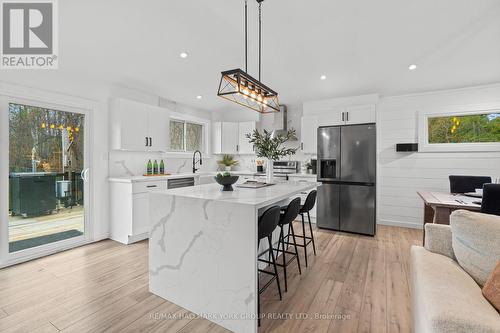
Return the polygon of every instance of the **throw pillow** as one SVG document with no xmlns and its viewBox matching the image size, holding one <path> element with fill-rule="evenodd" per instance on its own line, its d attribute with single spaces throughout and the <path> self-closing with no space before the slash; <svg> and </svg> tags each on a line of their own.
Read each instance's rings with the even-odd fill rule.
<svg viewBox="0 0 500 333">
<path fill-rule="evenodd" d="M 478 213 L 462 210 L 457 210 L 452 213 L 450 217 L 450 223 L 452 231 L 452 245 L 454 253 L 459 264 L 481 287 L 483 286 L 493 270 L 500 257 L 500 216 Z"/>
</svg>

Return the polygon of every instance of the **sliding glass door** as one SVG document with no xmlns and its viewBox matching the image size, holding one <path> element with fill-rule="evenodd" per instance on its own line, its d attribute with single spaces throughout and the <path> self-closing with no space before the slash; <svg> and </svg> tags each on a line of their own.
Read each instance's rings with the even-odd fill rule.
<svg viewBox="0 0 500 333">
<path fill-rule="evenodd" d="M 7 254 L 8 259 L 37 257 L 44 252 L 57 250 L 85 240 L 86 230 L 86 197 L 88 173 L 87 158 L 86 116 L 85 112 L 46 105 L 32 101 L 24 101 L 6 98 L 3 104 L 3 113 L 8 117 L 8 156 L 2 153 L 2 159 L 8 157 L 8 209 L 1 221 L 6 221 L 8 227 L 1 229 L 7 231 L 8 239 L 3 238 L 4 243 L 8 243 Z"/>
</svg>

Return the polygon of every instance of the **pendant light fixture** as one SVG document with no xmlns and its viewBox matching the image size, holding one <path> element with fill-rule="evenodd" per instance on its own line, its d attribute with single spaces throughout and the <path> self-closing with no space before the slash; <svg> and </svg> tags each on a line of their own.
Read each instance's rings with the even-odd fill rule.
<svg viewBox="0 0 500 333">
<path fill-rule="evenodd" d="M 261 51 L 262 29 L 262 2 L 265 0 L 256 0 L 259 7 L 259 65 L 258 80 L 248 74 L 248 55 L 247 16 L 247 0 L 245 0 L 245 72 L 240 68 L 221 72 L 222 75 L 217 95 L 221 97 L 261 113 L 267 113 L 280 112 L 280 107 L 278 97 L 278 93 L 268 87 L 261 82 Z"/>
</svg>

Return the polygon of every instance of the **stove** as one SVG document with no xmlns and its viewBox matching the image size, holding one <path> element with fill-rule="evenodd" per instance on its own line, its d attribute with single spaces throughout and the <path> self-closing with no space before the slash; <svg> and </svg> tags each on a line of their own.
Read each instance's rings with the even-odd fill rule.
<svg viewBox="0 0 500 333">
<path fill-rule="evenodd" d="M 274 177 L 286 180 L 288 179 L 287 175 L 291 174 L 295 174 L 299 172 L 300 166 L 300 162 L 298 161 L 274 161 L 273 163 Z M 254 175 L 257 177 L 265 177 L 267 173 L 255 173 Z"/>
</svg>

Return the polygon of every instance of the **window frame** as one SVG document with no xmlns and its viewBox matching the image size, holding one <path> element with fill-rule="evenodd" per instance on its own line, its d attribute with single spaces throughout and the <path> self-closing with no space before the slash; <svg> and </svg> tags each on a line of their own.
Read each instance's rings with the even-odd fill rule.
<svg viewBox="0 0 500 333">
<path fill-rule="evenodd" d="M 500 104 L 496 104 L 492 105 L 488 105 L 472 107 L 470 106 L 463 106 L 453 107 L 453 111 L 450 108 L 427 111 L 422 111 L 418 113 L 418 136 L 419 152 L 479 152 L 500 151 L 500 142 L 489 142 L 467 143 L 429 143 L 428 122 L 429 118 L 442 117 L 464 116 L 471 115 L 495 113 L 500 113 Z"/>
<path fill-rule="evenodd" d="M 190 123 L 202 126 L 202 147 L 201 152 L 205 155 L 210 155 L 210 147 L 209 143 L 210 133 L 210 120 L 188 115 L 175 112 L 172 112 L 169 118 L 169 122 L 172 121 L 182 122 L 184 125 L 184 150 L 171 150 L 170 142 L 168 149 L 166 153 L 168 157 L 174 157 L 184 158 L 187 156 L 192 156 L 194 151 L 190 151 L 186 150 L 186 143 L 187 139 L 186 132 L 187 123 Z M 170 141 L 170 132 L 169 134 L 169 143 Z"/>
</svg>

